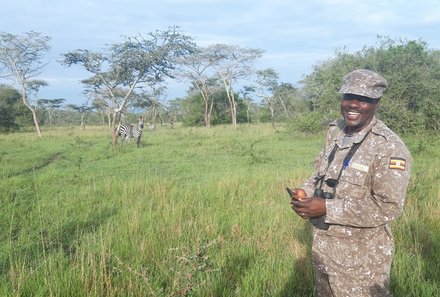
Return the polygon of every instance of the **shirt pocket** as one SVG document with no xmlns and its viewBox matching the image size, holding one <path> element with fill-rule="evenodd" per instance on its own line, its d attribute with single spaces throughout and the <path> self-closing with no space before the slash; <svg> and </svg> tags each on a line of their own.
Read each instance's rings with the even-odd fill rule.
<svg viewBox="0 0 440 297">
<path fill-rule="evenodd" d="M 366 193 L 367 189 L 366 185 L 367 181 L 368 172 L 363 171 L 349 166 L 344 171 L 340 178 L 340 180 L 335 190 L 335 197 L 342 199 L 362 199 Z"/>
<path fill-rule="evenodd" d="M 348 167 L 344 170 L 340 178 L 340 181 L 346 183 L 353 185 L 360 186 L 360 187 L 365 186 L 368 173 L 368 166 L 357 163 L 350 163 Z"/>
</svg>

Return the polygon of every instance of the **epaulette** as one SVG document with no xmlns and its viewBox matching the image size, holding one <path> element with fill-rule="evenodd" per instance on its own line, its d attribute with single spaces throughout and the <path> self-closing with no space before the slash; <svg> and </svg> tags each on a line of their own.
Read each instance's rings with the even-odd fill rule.
<svg viewBox="0 0 440 297">
<path fill-rule="evenodd" d="M 406 146 L 400 137 L 394 132 L 384 123 L 382 121 L 378 120 L 375 126 L 373 127 L 372 132 L 377 135 L 384 138 L 386 142 L 390 142 L 397 143 L 401 145 L 406 148 Z"/>
<path fill-rule="evenodd" d="M 376 124 L 373 126 L 372 131 L 374 134 L 379 135 L 386 139 L 388 141 L 397 136 L 386 124 L 379 120 L 377 120 Z"/>
<path fill-rule="evenodd" d="M 328 137 L 330 137 L 332 139 L 336 138 L 339 133 L 344 129 L 345 125 L 345 121 L 343 119 L 339 119 L 332 122 L 328 125 Z"/>
</svg>

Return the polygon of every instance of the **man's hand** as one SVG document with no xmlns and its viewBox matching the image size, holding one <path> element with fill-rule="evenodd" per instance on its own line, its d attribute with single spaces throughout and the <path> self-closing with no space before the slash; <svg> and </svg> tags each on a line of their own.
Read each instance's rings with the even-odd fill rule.
<svg viewBox="0 0 440 297">
<path fill-rule="evenodd" d="M 291 199 L 290 204 L 292 205 L 292 209 L 301 217 L 304 219 L 319 217 L 326 214 L 326 208 L 325 199 L 317 197 L 313 197 L 309 198 L 305 198 L 301 200 Z"/>
</svg>

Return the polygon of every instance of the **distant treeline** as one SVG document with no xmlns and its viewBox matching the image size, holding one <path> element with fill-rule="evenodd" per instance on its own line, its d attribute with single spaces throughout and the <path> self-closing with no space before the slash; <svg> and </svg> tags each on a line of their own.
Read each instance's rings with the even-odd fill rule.
<svg viewBox="0 0 440 297">
<path fill-rule="evenodd" d="M 339 97 L 338 91 L 343 76 L 354 69 L 361 68 L 371 69 L 380 73 L 388 80 L 389 88 L 381 102 L 379 117 L 393 129 L 401 133 L 412 133 L 435 132 L 440 130 L 440 51 L 431 49 L 423 40 L 397 40 L 379 36 L 376 46 L 366 46 L 360 51 L 351 53 L 344 49 L 337 50 L 333 57 L 314 66 L 312 72 L 295 85 L 278 81 L 278 75 L 272 68 L 256 71 L 254 83 L 236 92 L 237 123 L 272 122 L 275 129 L 278 122 L 288 122 L 292 128 L 302 132 L 313 132 L 321 129 L 329 122 L 339 117 Z M 165 102 L 151 101 L 141 107 L 137 106 L 136 112 L 123 112 L 119 121 L 132 122 L 139 115 L 143 115 L 148 121 L 160 124 L 180 122 L 189 126 L 205 125 L 205 100 L 195 87 L 189 89 L 186 97 L 169 100 Z M 97 102 L 88 107 L 83 107 L 72 105 L 63 105 L 65 99 L 40 99 L 38 110 L 40 125 L 109 125 L 109 116 Z M 0 87 L 0 131 L 15 131 L 32 125 L 32 114 L 22 105 L 20 95 L 14 88 L 4 85 Z M 212 96 L 213 100 L 210 122 L 213 125 L 230 123 L 230 105 L 225 90 L 217 89 Z"/>
</svg>

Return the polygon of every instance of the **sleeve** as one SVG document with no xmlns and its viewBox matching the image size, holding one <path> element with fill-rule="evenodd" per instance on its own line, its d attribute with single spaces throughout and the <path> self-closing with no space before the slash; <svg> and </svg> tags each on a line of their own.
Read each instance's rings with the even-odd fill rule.
<svg viewBox="0 0 440 297">
<path fill-rule="evenodd" d="M 336 125 L 331 125 L 328 130 L 325 137 L 325 143 L 323 148 L 320 152 L 315 159 L 313 163 L 314 165 L 314 171 L 312 175 L 306 180 L 304 182 L 302 186 L 302 188 L 306 191 L 307 195 L 307 197 L 312 197 L 314 193 L 316 181 L 320 174 L 320 171 L 322 163 L 327 161 L 326 157 L 329 152 L 327 152 L 328 149 L 333 140 L 333 133 L 334 135 L 336 129 Z"/>
<path fill-rule="evenodd" d="M 373 164 L 373 170 L 369 186 L 362 186 L 352 187 L 350 196 L 339 199 L 326 200 L 326 204 L 327 212 L 325 221 L 330 224 L 335 224 L 356 227 L 375 227 L 383 225 L 395 219 L 402 213 L 410 177 L 412 159 L 410 154 L 406 147 L 399 143 L 386 146 L 381 154 L 377 154 Z"/>
<path fill-rule="evenodd" d="M 316 179 L 318 178 L 320 165 L 324 155 L 325 155 L 325 151 L 323 148 L 314 161 L 314 171 L 312 175 L 307 179 L 303 183 L 302 187 L 305 191 L 307 193 L 307 197 L 312 197 L 314 193 Z"/>
</svg>

